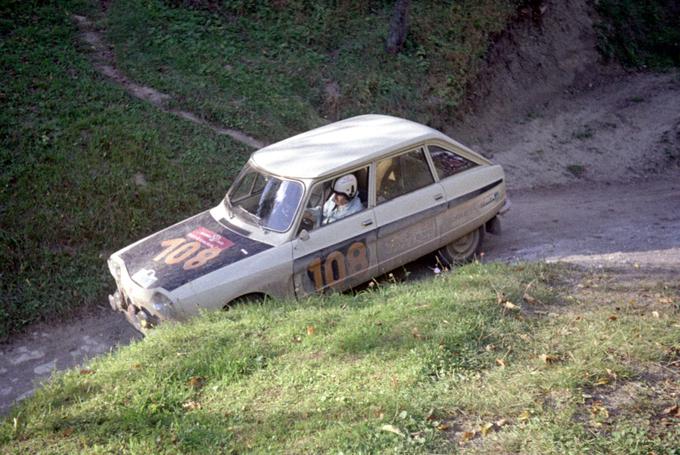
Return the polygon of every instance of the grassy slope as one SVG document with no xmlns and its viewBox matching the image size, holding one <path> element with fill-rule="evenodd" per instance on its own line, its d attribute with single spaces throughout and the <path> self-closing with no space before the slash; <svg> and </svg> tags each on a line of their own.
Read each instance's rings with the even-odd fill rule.
<svg viewBox="0 0 680 455">
<path fill-rule="evenodd" d="M 213 205 L 223 196 L 232 177 L 248 156 L 245 148 L 206 130 L 164 114 L 130 97 L 94 72 L 77 37 L 77 31 L 68 14 L 89 10 L 76 3 L 4 2 L 0 7 L 3 20 L 0 31 L 0 189 L 0 341 L 12 330 L 41 318 L 67 313 L 75 308 L 103 302 L 112 284 L 104 260 L 112 251 L 172 223 Z M 136 185 L 134 176 L 142 173 L 147 185 Z"/>
<path fill-rule="evenodd" d="M 215 8 L 219 13 L 167 6 L 173 2 L 120 0 L 114 3 L 108 13 L 107 28 L 119 62 L 124 70 L 135 78 L 176 96 L 178 105 L 198 111 L 207 118 L 269 140 L 277 140 L 332 119 L 370 112 L 394 114 L 437 126 L 445 123 L 461 98 L 466 84 L 474 78 L 492 35 L 504 29 L 514 10 L 514 0 L 468 0 L 453 2 L 413 1 L 410 30 L 404 51 L 396 56 L 387 55 L 383 48 L 393 2 L 315 2 L 300 0 L 285 2 L 285 6 L 231 6 L 225 1 Z M 234 5 L 250 5 L 254 2 L 240 2 Z"/>
<path fill-rule="evenodd" d="M 270 301 L 260 306 L 250 305 L 204 317 L 182 326 L 163 326 L 143 341 L 93 362 L 87 369 L 60 374 L 0 424 L 0 451 L 11 453 L 46 451 L 57 453 L 203 453 L 207 451 L 277 453 L 328 452 L 345 453 L 448 453 L 455 451 L 494 453 L 673 453 L 680 445 L 680 429 L 663 409 L 677 403 L 677 366 L 680 338 L 671 287 L 653 283 L 643 291 L 651 299 L 628 301 L 621 287 L 604 274 L 586 279 L 576 288 L 577 273 L 564 267 L 540 265 L 525 266 L 471 265 L 433 279 L 406 285 L 378 286 L 358 294 L 295 302 Z M 518 310 L 498 305 L 497 291 L 522 308 Z M 521 301 L 525 291 L 542 303 Z M 572 289 L 589 289 L 589 294 L 573 296 Z"/>
</svg>

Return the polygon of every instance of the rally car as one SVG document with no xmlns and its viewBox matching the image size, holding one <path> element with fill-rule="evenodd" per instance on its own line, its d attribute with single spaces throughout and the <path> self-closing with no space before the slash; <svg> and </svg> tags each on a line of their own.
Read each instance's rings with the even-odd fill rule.
<svg viewBox="0 0 680 455">
<path fill-rule="evenodd" d="M 351 288 L 435 250 L 445 263 L 465 262 L 478 253 L 485 233 L 499 231 L 498 215 L 509 208 L 503 168 L 432 128 L 410 121 L 385 115 L 364 115 L 329 124 L 268 146 L 253 153 L 219 205 L 143 239 L 111 255 L 108 264 L 118 289 L 109 299 L 112 309 L 122 311 L 138 330 L 143 331 L 165 320 L 184 320 L 203 310 L 225 309 L 238 300 L 266 297 L 303 296 Z"/>
</svg>

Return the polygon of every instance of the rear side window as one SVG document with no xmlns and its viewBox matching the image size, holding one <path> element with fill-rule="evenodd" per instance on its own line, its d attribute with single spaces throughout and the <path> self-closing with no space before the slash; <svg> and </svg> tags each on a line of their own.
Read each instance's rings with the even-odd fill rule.
<svg viewBox="0 0 680 455">
<path fill-rule="evenodd" d="M 434 183 L 434 180 L 422 149 L 418 149 L 401 155 L 382 160 L 377 163 L 377 188 L 376 195 L 378 203 L 384 202 Z"/>
<path fill-rule="evenodd" d="M 478 165 L 477 164 L 451 151 L 435 145 L 430 145 L 428 148 L 434 165 L 438 174 L 440 180 L 469 169 Z"/>
</svg>

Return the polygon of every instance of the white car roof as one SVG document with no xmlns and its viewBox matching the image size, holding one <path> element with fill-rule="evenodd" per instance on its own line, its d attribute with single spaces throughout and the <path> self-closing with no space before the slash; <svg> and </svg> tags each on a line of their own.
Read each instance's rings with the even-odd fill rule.
<svg viewBox="0 0 680 455">
<path fill-rule="evenodd" d="M 362 115 L 337 122 L 305 132 L 263 148 L 252 154 L 251 160 L 256 166 L 273 174 L 286 177 L 309 178 L 316 178 L 378 158 L 390 152 L 431 139 L 440 139 L 456 145 L 468 151 L 468 149 L 437 130 L 415 122 L 395 117 L 383 115 Z"/>
</svg>

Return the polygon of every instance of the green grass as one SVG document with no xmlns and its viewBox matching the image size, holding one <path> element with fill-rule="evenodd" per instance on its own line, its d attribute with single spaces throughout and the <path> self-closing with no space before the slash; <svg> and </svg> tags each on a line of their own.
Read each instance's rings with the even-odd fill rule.
<svg viewBox="0 0 680 455">
<path fill-rule="evenodd" d="M 678 298 L 668 286 L 656 285 L 644 290 L 646 295 L 657 295 L 663 306 L 649 307 L 646 303 L 621 301 L 627 294 L 606 278 L 585 279 L 577 272 L 561 266 L 533 265 L 506 266 L 474 264 L 423 282 L 399 285 L 376 286 L 364 292 L 296 302 L 271 300 L 259 305 L 241 305 L 229 311 L 210 314 L 183 325 L 163 325 L 144 340 L 92 362 L 84 371 L 74 370 L 56 376 L 0 424 L 0 450 L 9 453 L 45 452 L 56 453 L 183 453 L 230 452 L 281 453 L 449 453 L 457 451 L 491 453 L 678 453 L 680 432 L 677 426 L 663 427 L 663 409 L 677 403 L 677 384 L 660 367 L 678 358 L 680 331 L 676 330 L 678 309 L 662 299 Z M 598 296 L 572 294 L 576 279 Z M 498 294 L 518 306 L 520 310 L 499 305 Z M 526 292 L 539 301 L 528 304 L 521 299 Z M 627 392 L 635 384 L 637 394 Z"/>
<path fill-rule="evenodd" d="M 599 49 L 606 58 L 615 59 L 627 66 L 639 68 L 644 67 L 659 69 L 680 66 L 680 6 L 676 0 L 654 0 L 641 2 L 633 0 L 601 0 L 594 5 L 602 19 L 598 25 Z"/>
<path fill-rule="evenodd" d="M 0 25 L 0 189 L 0 341 L 16 329 L 37 320 L 70 313 L 84 306 L 103 304 L 112 285 L 105 262 L 110 253 L 159 229 L 216 204 L 225 192 L 232 177 L 246 159 L 249 151 L 226 138 L 165 114 L 129 96 L 94 71 L 77 36 L 77 30 L 70 18 L 71 13 L 91 11 L 81 2 L 3 2 L 0 10 L 3 21 Z M 135 184 L 135 174 L 144 174 L 147 185 Z"/>
<path fill-rule="evenodd" d="M 514 0 L 439 2 L 413 1 L 410 14 L 410 30 L 404 51 L 395 56 L 386 54 L 383 48 L 393 2 L 315 2 L 299 0 L 266 6 L 257 2 L 190 2 L 205 8 L 174 7 L 178 2 L 120 0 L 113 3 L 104 22 L 121 68 L 133 78 L 173 95 L 178 106 L 194 110 L 210 120 L 243 130 L 261 139 L 278 140 L 328 121 L 366 113 L 383 113 L 401 116 L 436 126 L 446 126 L 463 96 L 466 85 L 475 78 L 493 35 L 503 30 L 515 11 Z"/>
</svg>

